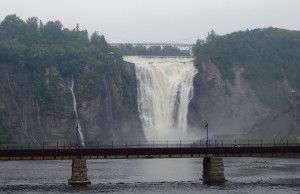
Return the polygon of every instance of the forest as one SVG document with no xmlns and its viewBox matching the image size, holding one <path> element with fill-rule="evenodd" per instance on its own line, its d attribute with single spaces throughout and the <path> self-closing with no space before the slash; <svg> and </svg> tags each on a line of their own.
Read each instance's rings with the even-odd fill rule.
<svg viewBox="0 0 300 194">
<path fill-rule="evenodd" d="M 223 79 L 233 82 L 235 78 L 233 67 L 239 67 L 244 69 L 243 77 L 247 80 L 259 99 L 270 108 L 278 108 L 288 103 L 288 88 L 299 91 L 300 89 L 300 32 L 269 27 L 269 28 L 240 31 L 222 36 L 218 35 L 213 31 L 207 36 L 206 40 L 198 40 L 192 49 L 195 56 L 195 64 L 200 64 L 209 60 L 215 64 L 220 70 Z"/>
<path fill-rule="evenodd" d="M 26 69 L 34 73 L 34 79 L 37 92 L 42 109 L 48 110 L 54 109 L 57 111 L 62 108 L 62 100 L 59 100 L 56 94 L 51 92 L 53 88 L 46 90 L 45 84 L 42 80 L 45 69 L 54 66 L 58 69 L 59 73 L 66 77 L 72 75 L 76 77 L 83 72 L 84 68 L 88 67 L 93 73 L 85 77 L 82 74 L 82 87 L 78 87 L 76 92 L 81 96 L 88 98 L 92 97 L 103 88 L 103 81 L 102 77 L 97 75 L 104 75 L 105 61 L 105 57 L 107 53 L 113 51 L 116 55 L 117 63 L 122 63 L 122 58 L 118 51 L 108 45 L 103 35 L 100 35 L 95 32 L 90 37 L 86 30 L 80 30 L 78 25 L 73 30 L 65 29 L 60 21 L 50 21 L 44 24 L 35 17 L 28 18 L 26 22 L 15 15 L 9 15 L 1 22 L 0 29 L 0 63 L 7 64 L 16 71 Z M 110 71 L 113 75 L 115 71 L 122 71 L 121 66 L 117 65 L 110 67 Z"/>
<path fill-rule="evenodd" d="M 74 89 L 76 93 L 79 103 L 83 100 L 91 99 L 100 94 L 105 95 L 103 78 L 106 71 L 115 81 L 120 79 L 116 77 L 121 74 L 121 80 L 125 80 L 128 76 L 120 64 L 123 63 L 122 57 L 118 49 L 109 46 L 104 37 L 96 32 L 90 35 L 86 30 L 81 30 L 78 25 L 72 30 L 63 27 L 63 24 L 59 21 L 49 21 L 45 24 L 36 17 L 32 17 L 24 21 L 19 17 L 15 15 L 7 15 L 0 25 L 0 63 L 2 80 L 7 80 L 4 76 L 10 77 L 20 74 L 19 72 L 28 73 L 27 77 L 31 77 L 35 93 L 34 95 L 38 102 L 41 113 L 53 114 L 59 117 L 64 114 L 64 107 L 71 106 L 72 98 L 71 93 L 58 93 L 60 85 L 54 83 L 49 85 L 45 80 L 46 76 L 45 72 L 49 71 L 49 69 L 55 69 L 58 75 L 66 81 L 73 76 L 77 81 L 77 85 Z M 7 127 L 0 116 L 0 142 L 11 141 Z M 115 52 L 115 63 L 107 65 L 109 62 L 106 58 L 108 52 Z M 122 86 L 125 97 L 126 95 L 126 86 Z M 24 86 L 24 92 L 30 86 Z M 23 80 L 16 80 L 20 84 Z M 0 94 L 0 100 L 4 97 Z M 59 79 L 55 81 L 59 84 Z"/>
</svg>

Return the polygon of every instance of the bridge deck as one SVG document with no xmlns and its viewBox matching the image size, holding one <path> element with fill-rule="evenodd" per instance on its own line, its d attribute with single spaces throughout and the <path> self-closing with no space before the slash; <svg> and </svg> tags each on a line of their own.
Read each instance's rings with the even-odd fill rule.
<svg viewBox="0 0 300 194">
<path fill-rule="evenodd" d="M 271 147 L 273 146 L 260 147 L 256 146 L 252 147 L 176 147 L 178 148 L 173 147 L 169 148 L 165 147 L 157 148 L 112 148 L 94 148 L 78 149 L 74 148 L 54 149 L 0 149 L 0 160 L 68 160 L 77 158 L 94 159 L 127 159 L 172 158 L 182 158 L 205 157 L 210 157 L 214 156 L 223 157 L 300 157 L 300 146 L 296 145 L 297 146 L 279 146 Z"/>
</svg>

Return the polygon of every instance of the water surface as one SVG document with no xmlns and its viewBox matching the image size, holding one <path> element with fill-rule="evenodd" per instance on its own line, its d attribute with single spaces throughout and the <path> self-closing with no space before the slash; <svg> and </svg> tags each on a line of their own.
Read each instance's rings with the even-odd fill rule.
<svg viewBox="0 0 300 194">
<path fill-rule="evenodd" d="M 228 181 L 223 185 L 204 185 L 200 179 L 202 175 L 202 159 L 150 159 L 128 160 L 87 160 L 89 178 L 93 184 L 85 187 L 73 187 L 66 184 L 71 175 L 71 161 L 14 161 L 0 162 L 0 193 L 102 193 L 202 193 L 300 193 L 300 159 L 246 158 L 224 158 L 225 176 Z"/>
</svg>

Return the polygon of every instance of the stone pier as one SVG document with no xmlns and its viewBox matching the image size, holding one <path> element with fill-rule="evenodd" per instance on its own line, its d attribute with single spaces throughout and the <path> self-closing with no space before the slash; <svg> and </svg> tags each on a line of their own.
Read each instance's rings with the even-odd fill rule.
<svg viewBox="0 0 300 194">
<path fill-rule="evenodd" d="M 71 185 L 84 185 L 91 184 L 87 177 L 87 172 L 86 159 L 73 159 L 72 164 L 72 174 L 71 179 L 68 180 L 68 184 Z"/>
<path fill-rule="evenodd" d="M 225 180 L 224 171 L 223 159 L 220 157 L 206 157 L 204 158 L 203 159 L 203 176 L 202 176 L 204 183 L 223 183 L 227 180 Z"/>
</svg>

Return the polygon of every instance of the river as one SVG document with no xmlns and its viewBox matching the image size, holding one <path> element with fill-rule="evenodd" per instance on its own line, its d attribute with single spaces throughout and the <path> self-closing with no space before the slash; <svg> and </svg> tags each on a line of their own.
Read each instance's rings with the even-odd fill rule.
<svg viewBox="0 0 300 194">
<path fill-rule="evenodd" d="M 143 159 L 121 160 L 87 160 L 88 172 L 88 176 L 92 184 L 85 187 L 73 187 L 66 184 L 71 175 L 71 161 L 10 161 L 0 162 L 0 193 L 106 193 L 188 193 L 255 193 L 300 193 L 300 159 L 262 158 L 224 158 L 225 176 L 228 181 L 223 185 L 204 185 L 200 179 L 202 175 L 202 158 L 193 158 L 189 159 Z"/>
</svg>

